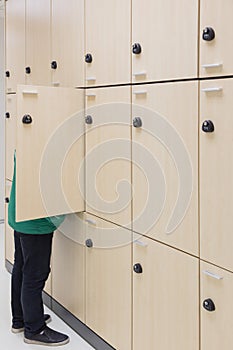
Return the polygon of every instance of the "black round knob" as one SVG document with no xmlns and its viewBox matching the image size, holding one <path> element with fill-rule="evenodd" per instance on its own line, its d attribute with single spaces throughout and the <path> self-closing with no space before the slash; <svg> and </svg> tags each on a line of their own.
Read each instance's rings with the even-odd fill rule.
<svg viewBox="0 0 233 350">
<path fill-rule="evenodd" d="M 142 127 L 142 121 L 140 117 L 135 117 L 133 120 L 133 126 L 136 128 Z"/>
<path fill-rule="evenodd" d="M 5 73 L 6 77 L 10 77 L 10 71 L 6 71 Z"/>
<path fill-rule="evenodd" d="M 24 115 L 22 119 L 22 123 L 27 124 L 31 124 L 32 122 L 32 117 L 29 115 Z"/>
<path fill-rule="evenodd" d="M 203 302 L 203 305 L 204 309 L 205 309 L 210 312 L 216 311 L 215 310 L 215 305 L 213 301 L 211 300 L 213 299 L 207 298 L 209 299 L 205 299 Z"/>
<path fill-rule="evenodd" d="M 139 274 L 143 272 L 143 271 L 142 267 L 140 263 L 135 263 L 137 264 L 134 264 L 133 268 L 134 272 L 138 273 Z"/>
<path fill-rule="evenodd" d="M 89 53 L 88 52 L 85 56 L 85 62 L 87 63 L 91 63 L 93 59 L 91 54 Z"/>
<path fill-rule="evenodd" d="M 85 245 L 89 248 L 93 247 L 93 241 L 91 239 L 87 239 L 85 242 Z"/>
<path fill-rule="evenodd" d="M 52 61 L 51 64 L 51 68 L 53 69 L 57 69 L 57 62 L 56 61 Z"/>
<path fill-rule="evenodd" d="M 135 54 L 140 54 L 142 51 L 141 45 L 138 43 L 134 43 L 132 48 L 132 52 Z"/>
<path fill-rule="evenodd" d="M 213 122 L 210 120 L 205 120 L 202 125 L 202 131 L 207 133 L 211 133 L 214 132 L 215 129 L 214 126 Z"/>
<path fill-rule="evenodd" d="M 92 116 L 91 115 L 87 115 L 85 118 L 85 123 L 88 124 L 92 124 L 93 122 Z"/>
<path fill-rule="evenodd" d="M 10 113 L 8 112 L 6 112 L 5 115 L 6 118 L 10 118 Z"/>
<path fill-rule="evenodd" d="M 26 74 L 30 74 L 31 72 L 31 68 L 29 66 L 25 68 L 25 70 Z"/>
<path fill-rule="evenodd" d="M 5 197 L 5 203 L 9 203 L 9 198 L 7 197 Z"/>
<path fill-rule="evenodd" d="M 206 27 L 203 31 L 203 32 L 202 36 L 203 40 L 208 41 L 212 41 L 215 37 L 215 33 L 214 29 L 210 27 Z"/>
</svg>

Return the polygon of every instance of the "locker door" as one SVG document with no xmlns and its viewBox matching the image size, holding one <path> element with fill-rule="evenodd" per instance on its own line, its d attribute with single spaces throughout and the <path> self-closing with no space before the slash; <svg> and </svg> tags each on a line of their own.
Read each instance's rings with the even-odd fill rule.
<svg viewBox="0 0 233 350">
<path fill-rule="evenodd" d="M 85 113 L 86 117 L 86 210 L 91 213 L 118 224 L 130 227 L 131 215 L 131 140 L 130 115 L 131 106 L 130 103 L 130 87 L 113 87 L 111 88 L 104 88 L 86 91 L 86 105 L 87 109 Z"/>
<path fill-rule="evenodd" d="M 85 229 L 83 214 L 74 214 L 69 216 L 65 219 L 68 220 L 68 224 L 64 222 L 60 228 L 60 231 L 56 231 L 54 235 L 52 265 L 52 297 L 79 319 L 83 322 L 85 322 L 85 316 L 84 312 L 85 304 L 85 250 L 84 242 L 85 236 L 84 228 Z"/>
<path fill-rule="evenodd" d="M 133 87 L 133 98 L 132 117 L 133 121 L 132 136 L 133 144 L 132 148 L 133 170 L 133 230 L 137 232 L 159 240 L 188 252 L 198 255 L 198 203 L 197 199 L 198 191 L 198 175 L 197 171 L 198 161 L 198 87 L 196 82 L 182 82 L 177 83 L 142 85 Z"/>
<path fill-rule="evenodd" d="M 12 265 L 14 262 L 14 235 L 13 230 L 8 224 L 8 205 L 10 196 L 11 186 L 11 181 L 6 181 L 5 186 L 5 259 L 9 261 Z"/>
<path fill-rule="evenodd" d="M 233 147 L 232 130 L 233 125 L 232 116 L 233 79 L 219 80 L 205 81 L 201 82 L 200 101 L 200 223 L 201 245 L 201 258 L 217 265 L 233 271 L 232 243 L 232 227 L 233 221 L 232 217 L 233 203 L 233 189 L 232 185 L 233 169 L 233 163 L 231 155 L 232 145 Z"/>
<path fill-rule="evenodd" d="M 52 56 L 51 62 L 52 76 L 52 82 L 54 86 L 58 86 L 75 87 L 84 85 L 84 9 L 84 0 L 70 0 L 68 7 L 66 2 L 62 0 L 52 0 Z"/>
<path fill-rule="evenodd" d="M 132 65 L 132 82 L 154 81 L 192 77 L 197 77 L 197 67 L 198 63 L 197 59 L 198 33 L 198 0 L 192 0 L 188 1 L 184 0 L 170 0 L 165 2 L 162 0 L 147 0 L 146 5 L 140 0 L 133 0 L 132 3 Z"/>
<path fill-rule="evenodd" d="M 18 90 L 17 111 L 17 144 L 16 151 L 17 155 L 16 198 L 16 219 L 20 221 L 73 212 L 84 211 L 84 206 L 83 192 L 84 170 L 81 166 L 84 156 L 84 113 L 83 109 L 84 99 L 83 91 L 75 89 L 32 86 L 20 86 Z"/>
<path fill-rule="evenodd" d="M 25 84 L 25 0 L 9 0 L 5 3 L 6 9 L 6 15 L 5 19 L 6 27 L 6 92 L 9 93 L 16 92 L 17 84 Z"/>
<path fill-rule="evenodd" d="M 198 259 L 149 239 L 138 237 L 134 244 L 133 253 L 133 336 L 133 350 L 146 349 L 157 349 L 170 350 L 180 349 L 199 350 L 199 318 L 198 305 L 199 291 L 198 282 L 199 278 L 198 273 Z"/>
<path fill-rule="evenodd" d="M 114 225 L 96 217 L 86 214 L 86 267 L 86 324 L 95 332 L 116 349 L 127 350 L 131 349 L 131 252 L 131 231 L 118 226 Z"/>
<path fill-rule="evenodd" d="M 230 349 L 232 345 L 233 340 L 232 325 L 233 327 L 232 316 L 233 309 L 232 300 L 233 278 L 232 273 L 226 271 L 204 262 L 201 262 L 201 316 L 201 349 L 204 350 Z M 213 311 L 213 304 L 215 309 Z"/>
<path fill-rule="evenodd" d="M 8 94 L 10 95 L 6 95 L 6 112 L 5 117 L 6 115 L 5 124 L 5 178 L 12 181 L 13 175 L 14 150 L 16 149 L 16 113 L 17 115 L 16 106 L 16 94 Z"/>
<path fill-rule="evenodd" d="M 34 85 L 51 85 L 51 73 L 50 62 L 51 52 L 50 27 L 51 23 L 50 22 L 51 0 L 27 0 L 26 3 L 26 83 Z"/>
<path fill-rule="evenodd" d="M 128 0 L 99 0 L 97 5 L 95 0 L 86 0 L 85 15 L 86 20 L 85 24 L 86 32 L 86 54 L 85 58 L 86 72 L 86 85 L 88 86 L 126 83 L 130 83 L 130 60 L 131 10 L 131 2 Z"/>
<path fill-rule="evenodd" d="M 231 0 L 224 1 L 224 5 L 220 2 L 216 0 L 201 0 L 200 3 L 200 76 L 203 77 L 218 76 L 233 75 L 233 49 L 231 44 L 232 40 L 233 26 L 232 20 L 233 4 Z"/>
</svg>

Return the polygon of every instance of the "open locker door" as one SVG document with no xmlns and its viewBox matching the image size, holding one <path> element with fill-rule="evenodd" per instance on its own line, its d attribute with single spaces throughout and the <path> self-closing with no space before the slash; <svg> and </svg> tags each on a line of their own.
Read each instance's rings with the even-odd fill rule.
<svg viewBox="0 0 233 350">
<path fill-rule="evenodd" d="M 71 88 L 60 88 L 36 86 L 19 86 L 17 93 L 17 135 L 16 158 L 16 221 L 22 221 L 75 212 L 80 212 L 84 210 L 83 186 L 84 172 L 83 162 L 84 156 L 84 120 L 83 116 L 84 110 L 84 98 L 82 90 Z"/>
</svg>

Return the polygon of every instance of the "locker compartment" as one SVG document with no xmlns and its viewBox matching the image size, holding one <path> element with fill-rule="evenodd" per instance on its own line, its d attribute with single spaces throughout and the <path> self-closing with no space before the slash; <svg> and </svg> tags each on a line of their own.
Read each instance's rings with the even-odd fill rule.
<svg viewBox="0 0 233 350">
<path fill-rule="evenodd" d="M 36 1 L 34 0 L 27 0 L 26 3 L 26 65 L 25 69 L 26 75 L 26 84 L 39 85 L 51 85 L 51 70 L 50 66 L 51 48 L 51 31 L 50 29 L 51 23 L 50 19 L 51 15 L 51 1 L 45 0 Z"/>
<path fill-rule="evenodd" d="M 6 181 L 5 186 L 5 259 L 11 263 L 12 265 L 14 262 L 14 235 L 13 230 L 8 224 L 8 205 L 10 196 L 11 186 L 11 181 Z"/>
<path fill-rule="evenodd" d="M 6 92 L 9 93 L 16 92 L 17 84 L 25 84 L 25 0 L 11 0 L 5 2 L 6 10 L 5 15 L 6 34 L 5 38 L 6 42 L 5 44 L 6 50 L 5 58 L 6 60 L 5 64 L 6 68 Z"/>
<path fill-rule="evenodd" d="M 86 109 L 85 113 L 86 129 L 86 210 L 89 212 L 109 221 L 126 226 L 130 228 L 131 222 L 131 137 L 130 116 L 131 112 L 130 97 L 130 87 L 113 87 L 111 88 L 89 89 L 86 92 Z"/>
<path fill-rule="evenodd" d="M 132 99 L 133 103 L 132 110 L 132 151 L 133 171 L 132 181 L 133 201 L 133 231 L 140 233 L 195 255 L 199 255 L 198 246 L 198 137 L 198 84 L 194 82 L 182 82 L 178 83 L 157 84 L 134 86 Z"/>
<path fill-rule="evenodd" d="M 230 43 L 232 42 L 233 26 L 232 20 L 233 4 L 231 0 L 224 1 L 224 5 L 220 2 L 216 0 L 201 0 L 200 5 L 200 76 L 203 77 L 233 75 L 233 49 Z"/>
<path fill-rule="evenodd" d="M 10 95 L 6 95 L 6 103 L 5 124 L 5 174 L 5 178 L 9 180 L 13 180 L 13 173 L 14 155 L 14 151 L 16 148 L 16 113 L 17 115 L 16 106 L 16 94 L 8 94 Z"/>
<path fill-rule="evenodd" d="M 130 82 L 130 48 L 131 26 L 131 0 L 98 0 L 98 7 L 95 0 L 86 0 L 85 5 L 85 20 L 86 42 L 85 44 L 86 48 L 84 64 L 86 68 L 86 86 L 117 84 Z"/>
<path fill-rule="evenodd" d="M 70 0 L 68 7 L 66 2 L 62 0 L 52 0 L 52 16 L 51 14 L 52 21 L 51 25 L 52 31 L 52 39 L 51 46 L 52 44 L 51 61 L 52 85 L 57 86 L 75 87 L 84 85 L 84 0 Z"/>
<path fill-rule="evenodd" d="M 232 326 L 232 317 L 233 307 L 232 300 L 233 274 L 210 264 L 201 261 L 200 281 L 201 285 L 201 305 L 200 303 L 201 311 L 201 349 L 204 350 L 230 349 L 233 341 Z"/>
<path fill-rule="evenodd" d="M 17 171 L 16 184 L 16 220 L 20 221 L 56 215 L 84 211 L 84 200 L 83 196 L 84 184 L 84 171 L 81 166 L 84 156 L 84 112 L 83 108 L 84 100 L 84 95 L 82 90 L 67 88 L 62 88 L 31 86 L 20 86 L 17 94 L 18 98 L 17 103 L 17 145 L 16 149 L 17 157 L 16 167 Z"/>
<path fill-rule="evenodd" d="M 85 218 L 86 222 L 86 322 L 87 326 L 109 343 L 116 349 L 127 350 L 131 349 L 131 231 L 115 225 L 91 215 L 86 214 Z"/>
<path fill-rule="evenodd" d="M 199 350 L 199 307 L 198 259 L 149 239 L 138 235 L 134 235 L 133 254 L 133 350 L 146 349 L 164 349 L 162 350 L 180 349 Z"/>
<path fill-rule="evenodd" d="M 162 0 L 147 0 L 146 5 L 140 0 L 132 0 L 132 82 L 138 82 L 157 81 L 174 79 L 193 78 L 197 77 L 198 57 L 198 0 L 170 0 L 165 2 Z"/>
<path fill-rule="evenodd" d="M 52 297 L 75 316 L 83 322 L 85 322 L 85 312 L 84 314 L 85 306 L 85 247 L 84 243 L 85 235 L 85 228 L 83 214 L 73 214 L 67 216 L 66 220 L 59 229 L 54 234 L 53 248 L 52 265 Z"/>
<path fill-rule="evenodd" d="M 232 217 L 233 203 L 233 189 L 232 185 L 233 169 L 233 163 L 231 155 L 232 145 L 233 147 L 232 130 L 233 124 L 232 115 L 233 79 L 215 80 L 201 82 L 200 87 L 200 187 L 200 224 L 201 246 L 201 258 L 219 266 L 233 271 L 233 261 L 231 245 L 232 239 L 232 227 L 233 221 Z"/>
</svg>

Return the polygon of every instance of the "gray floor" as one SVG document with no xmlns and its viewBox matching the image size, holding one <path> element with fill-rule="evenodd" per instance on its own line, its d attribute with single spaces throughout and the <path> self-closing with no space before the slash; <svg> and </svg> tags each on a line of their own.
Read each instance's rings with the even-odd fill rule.
<svg viewBox="0 0 233 350">
<path fill-rule="evenodd" d="M 0 297 L 0 324 L 1 348 L 5 350 L 11 350 L 15 349 L 19 350 L 42 349 L 54 349 L 54 347 L 49 347 L 34 345 L 29 345 L 24 343 L 22 334 L 15 335 L 10 332 L 11 323 L 10 302 L 10 277 L 9 273 L 5 270 L 4 263 L 4 225 L 0 223 L 0 284 L 1 288 Z M 52 317 L 52 322 L 48 325 L 52 328 L 69 335 L 71 339 L 70 343 L 64 346 L 60 347 L 61 349 L 72 350 L 89 350 L 94 349 L 88 344 L 80 337 L 73 331 L 60 319 L 52 312 L 49 309 L 45 308 L 46 313 L 50 313 Z"/>
</svg>

